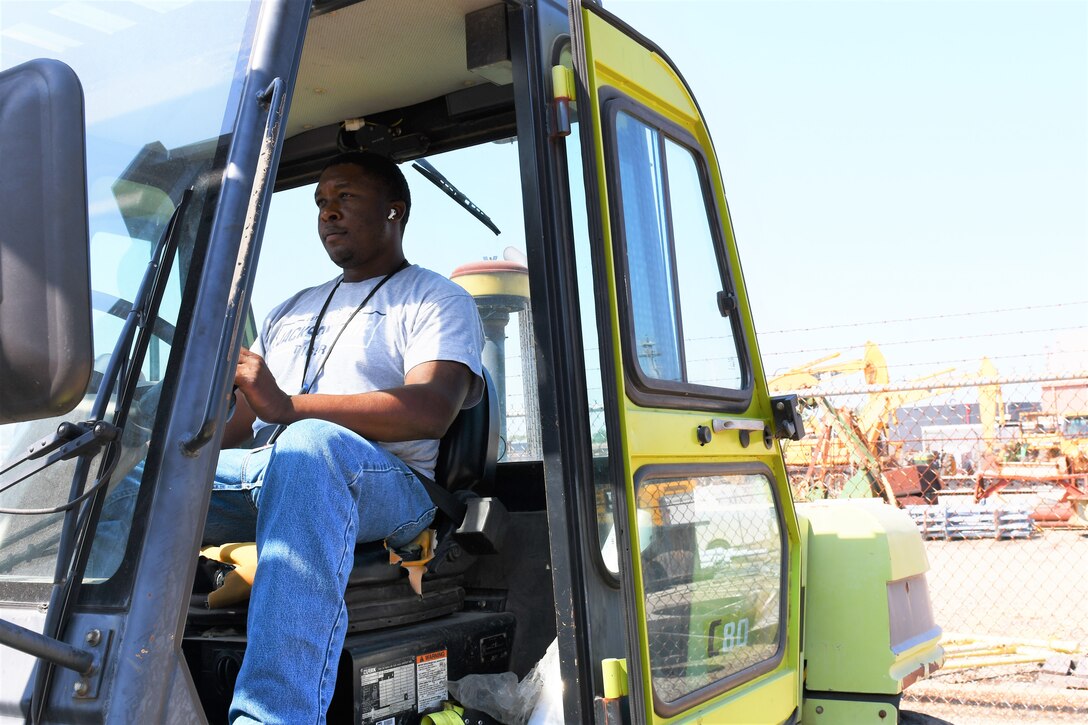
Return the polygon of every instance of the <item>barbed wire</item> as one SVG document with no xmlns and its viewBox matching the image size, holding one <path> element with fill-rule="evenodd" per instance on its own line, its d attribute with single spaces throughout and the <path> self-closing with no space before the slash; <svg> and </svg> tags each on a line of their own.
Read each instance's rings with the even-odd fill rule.
<svg viewBox="0 0 1088 725">
<path fill-rule="evenodd" d="M 896 363 L 894 367 L 918 367 L 965 363 L 979 363 L 984 356 L 991 361 L 1019 360 L 1033 358 L 1043 358 L 1058 355 L 1088 355 L 1088 349 L 1071 349 L 1073 350 L 1045 351 L 1004 355 L 982 355 L 970 358 L 954 359 L 944 359 L 925 362 L 912 362 Z"/>
<path fill-rule="evenodd" d="M 1020 330 L 984 333 L 973 335 L 959 335 L 944 337 L 893 341 L 879 343 L 881 348 L 904 345 L 921 344 L 991 338 L 1044 333 L 1063 332 L 1077 330 L 1088 330 L 1088 324 L 1030 330 Z M 845 348 L 841 345 L 821 348 L 809 348 L 787 351 L 764 352 L 763 357 L 800 354 L 807 353 L 836 352 L 841 351 Z M 863 347 L 860 344 L 852 347 Z"/>
<path fill-rule="evenodd" d="M 1081 370 L 1062 375 L 1052 375 L 1040 374 L 1021 376 L 1006 376 L 972 379 L 962 379 L 936 378 L 932 380 L 908 382 L 896 384 L 866 385 L 851 387 L 819 386 L 788 391 L 806 397 L 825 397 L 919 391 L 944 391 L 965 388 L 976 388 L 1044 383 L 1076 382 L 1088 380 L 1088 370 Z"/>
<path fill-rule="evenodd" d="M 991 361 L 1017 360 L 1032 358 L 1043 358 L 1056 355 L 1069 356 L 1081 354 L 1088 355 L 1088 349 L 1072 349 L 1057 351 L 1045 351 L 1004 355 L 983 355 L 967 358 L 951 359 L 943 358 L 938 360 L 926 361 L 898 362 L 893 365 L 889 363 L 889 368 L 922 367 L 942 366 L 959 363 L 979 363 L 984 356 Z M 703 358 L 688 358 L 688 363 L 713 362 L 719 362 L 736 367 L 735 360 L 722 360 L 716 357 L 705 357 Z M 793 368 L 778 368 L 771 375 L 783 374 Z"/>
<path fill-rule="evenodd" d="M 846 323 L 841 323 L 803 328 L 797 328 L 757 332 L 757 336 L 839 329 L 877 325 L 884 325 L 944 319 L 953 319 L 1014 312 L 1029 311 L 1088 305 L 1088 300 L 1077 301 L 999 309 L 963 312 L 866 322 Z"/>
<path fill-rule="evenodd" d="M 984 357 L 992 361 L 1013 360 L 1037 358 L 1043 358 L 1058 355 L 1066 356 L 1077 355 L 1088 355 L 1088 348 L 1049 350 L 1003 355 L 983 355 L 967 358 L 963 358 L 905 362 L 898 362 L 893 366 L 897 368 L 912 367 L 927 367 L 952 364 L 977 363 Z M 720 362 L 729 363 L 734 361 L 720 359 L 719 357 L 703 357 L 699 358 L 688 358 L 688 363 Z M 508 370 L 511 368 L 520 369 L 508 363 L 521 360 L 521 354 L 508 354 L 506 358 L 508 365 Z M 510 372 L 505 376 L 509 380 L 521 379 L 522 375 L 518 372 Z M 589 371 L 598 372 L 600 368 L 592 366 L 585 368 Z M 763 357 L 780 354 L 788 354 L 787 353 L 763 353 Z M 812 349 L 799 352 L 819 352 L 820 350 Z M 851 348 L 847 346 L 836 350 L 846 350 Z M 782 368 L 781 372 L 787 372 L 789 368 Z M 781 373 L 777 369 L 772 375 Z M 1033 331 L 1026 331 L 1022 334 L 1029 334 Z M 852 347 L 862 347 L 862 345 L 856 345 Z"/>
<path fill-rule="evenodd" d="M 1001 337 L 1063 331 L 1088 330 L 1088 324 L 1063 327 L 981 333 L 974 335 L 962 335 L 938 338 L 922 338 L 878 343 L 882 347 L 897 345 L 922 344 L 967 339 L 981 339 L 989 337 Z M 864 342 L 851 345 L 844 345 L 822 348 L 807 348 L 789 351 L 762 351 L 763 358 L 774 355 L 798 354 L 816 352 L 843 351 L 852 347 L 859 348 L 865 346 Z M 1063 349 L 1036 353 L 1027 353 L 1015 356 L 987 356 L 994 360 L 1000 357 L 1024 357 L 1057 354 L 1074 354 L 1088 352 L 1082 349 L 1067 350 Z M 719 336 L 695 337 L 686 338 L 688 342 L 702 342 L 718 340 L 732 340 L 732 335 L 717 335 Z M 520 353 L 511 353 L 506 356 L 507 361 L 517 361 L 521 359 Z M 600 347 L 583 347 L 585 353 L 599 353 Z M 702 362 L 720 359 L 716 358 L 689 358 L 689 361 Z M 932 364 L 943 364 L 947 362 L 958 362 L 954 360 L 942 360 Z M 758 333 L 759 336 L 776 333 Z M 813 331 L 821 328 L 808 328 Z M 867 324 L 885 324 L 880 322 Z"/>
<path fill-rule="evenodd" d="M 1035 358 L 1042 358 L 1053 355 L 1054 352 L 1040 352 L 1011 355 L 998 355 L 982 356 L 967 358 L 907 362 L 897 363 L 888 367 L 896 370 L 965 364 L 977 364 L 985 357 L 992 362 L 1003 362 L 1011 360 L 1025 360 Z M 505 379 L 510 382 L 521 381 L 524 377 L 518 368 L 513 370 L 509 368 Z M 1088 349 L 1062 350 L 1061 355 L 1083 355 L 1088 356 Z M 773 378 L 788 372 L 790 368 L 779 368 L 773 371 L 767 371 L 768 378 Z M 718 358 L 708 358 L 689 359 L 689 363 L 723 362 Z M 705 383 L 725 383 L 730 381 L 734 378 L 719 377 L 706 380 Z M 600 367 L 586 367 L 588 373 L 600 373 Z M 726 368 L 736 368 L 735 364 Z M 515 357 L 509 356 L 508 361 Z"/>
<path fill-rule="evenodd" d="M 1024 361 L 1035 358 L 1045 358 L 1057 355 L 1066 356 L 1082 355 L 1088 358 L 1088 349 L 1069 349 L 1058 352 L 1050 351 L 1045 351 L 1004 355 L 981 355 L 969 358 L 949 359 L 944 358 L 937 360 L 900 362 L 888 365 L 889 369 L 900 370 L 904 368 L 926 368 L 931 369 L 943 366 L 965 364 L 979 364 L 984 357 L 991 362 L 1003 364 L 1008 361 Z M 792 368 L 785 366 L 780 366 L 773 371 L 767 371 L 768 377 L 772 378 L 788 373 Z M 861 374 L 860 370 L 855 374 Z"/>
</svg>

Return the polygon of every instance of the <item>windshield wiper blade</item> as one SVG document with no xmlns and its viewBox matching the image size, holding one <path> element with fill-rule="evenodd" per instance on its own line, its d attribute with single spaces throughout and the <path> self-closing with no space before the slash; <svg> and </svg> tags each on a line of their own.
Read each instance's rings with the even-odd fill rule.
<svg viewBox="0 0 1088 725">
<path fill-rule="evenodd" d="M 426 159 L 419 159 L 413 162 L 413 166 L 416 170 L 459 204 L 497 235 L 501 234 L 500 230 L 484 212 L 432 165 Z"/>
</svg>

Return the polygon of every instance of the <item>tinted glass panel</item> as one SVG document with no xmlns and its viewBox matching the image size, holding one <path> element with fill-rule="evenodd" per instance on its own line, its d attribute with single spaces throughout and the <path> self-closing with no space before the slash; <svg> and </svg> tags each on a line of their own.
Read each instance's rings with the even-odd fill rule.
<svg viewBox="0 0 1088 725">
<path fill-rule="evenodd" d="M 725 289 L 716 256 L 711 228 L 696 159 L 692 152 L 669 139 L 665 139 L 666 158 L 672 226 L 676 250 L 676 260 L 686 378 L 687 382 L 734 389 L 740 388 L 742 383 L 741 373 L 729 317 L 720 315 L 717 300 L 718 292 Z"/>
<path fill-rule="evenodd" d="M 609 456 L 609 435 L 605 408 L 600 337 L 597 323 L 592 260 L 580 138 L 582 123 L 574 122 L 566 144 L 576 267 L 588 409 L 590 438 L 588 442 L 593 460 L 594 492 L 598 535 L 604 564 L 614 575 L 619 573 L 617 537 Z"/>
<path fill-rule="evenodd" d="M 623 212 L 623 221 L 627 246 L 627 262 L 630 276 L 631 306 L 634 323 L 634 342 L 643 374 L 652 378 L 682 381 L 680 344 L 670 243 L 667 225 L 667 210 L 661 154 L 660 134 L 629 115 L 619 114 L 616 124 Z"/>
<path fill-rule="evenodd" d="M 644 478 L 638 490 L 639 545 L 643 572 L 652 684 L 657 698 L 670 702 L 776 656 L 780 642 L 780 606 L 783 558 L 781 532 L 769 478 L 760 474 Z"/>
<path fill-rule="evenodd" d="M 625 254 L 632 355 L 638 362 L 638 373 L 651 388 L 654 380 L 705 386 L 732 390 L 741 389 L 744 383 L 734 326 L 737 320 L 720 312 L 719 294 L 731 291 L 723 257 L 716 247 L 717 218 L 698 155 L 663 131 L 622 110 L 615 115 L 616 163 Z"/>
</svg>

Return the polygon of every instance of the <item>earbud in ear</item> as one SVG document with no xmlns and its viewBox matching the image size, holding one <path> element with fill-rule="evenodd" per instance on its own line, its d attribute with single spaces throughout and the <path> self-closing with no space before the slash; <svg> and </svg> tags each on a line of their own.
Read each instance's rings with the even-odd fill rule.
<svg viewBox="0 0 1088 725">
<path fill-rule="evenodd" d="M 389 212 L 387 219 L 392 220 L 396 218 L 396 210 L 392 208 Z"/>
</svg>

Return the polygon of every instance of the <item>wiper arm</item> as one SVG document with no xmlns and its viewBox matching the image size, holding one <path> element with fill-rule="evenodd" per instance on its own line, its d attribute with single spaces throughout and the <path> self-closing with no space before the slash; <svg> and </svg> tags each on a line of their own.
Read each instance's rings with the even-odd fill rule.
<svg viewBox="0 0 1088 725">
<path fill-rule="evenodd" d="M 102 291 L 91 290 L 92 303 L 95 308 L 106 311 L 110 315 L 123 319 L 127 318 L 133 307 L 133 303 Z M 173 345 L 173 338 L 176 330 L 173 325 L 161 319 L 156 319 L 154 325 L 154 334 L 168 345 Z"/>
<path fill-rule="evenodd" d="M 62 422 L 56 432 L 38 441 L 30 446 L 26 455 L 0 472 L 0 493 L 5 491 L 59 461 L 87 454 L 94 455 L 104 445 L 120 437 L 121 429 L 105 421 L 91 421 L 77 423 Z M 70 508 L 86 499 L 94 491 L 90 491 L 62 506 L 49 509 L 14 509 L 0 508 L 0 514 L 39 514 L 57 513 Z M 29 461 L 36 461 L 35 465 L 18 472 L 18 477 L 9 477 L 2 475 Z"/>
<path fill-rule="evenodd" d="M 426 159 L 420 159 L 413 162 L 413 166 L 416 170 L 459 204 L 497 235 L 501 234 L 500 230 L 484 212 L 432 165 Z"/>
<path fill-rule="evenodd" d="M 37 646 L 33 651 L 26 648 L 30 640 L 14 638 L 12 628 L 24 629 L 8 623 L 0 631 L 5 643 L 44 659 L 37 671 L 31 698 L 30 722 L 41 722 L 56 663 L 67 668 L 82 663 L 82 658 L 59 657 L 63 652 L 42 648 L 47 639 L 59 645 L 72 607 L 77 599 L 109 481 L 119 458 L 118 434 L 107 446 L 99 467 L 97 479 L 90 490 L 84 491 L 92 456 L 80 455 L 74 474 L 68 503 L 60 508 L 66 511 L 59 544 L 53 589 L 43 632 L 36 638 Z M 153 335 L 153 322 L 156 318 L 179 241 L 178 229 L 193 192 L 190 188 L 184 192 L 153 253 L 100 385 L 92 410 L 91 433 L 105 417 L 116 382 L 117 398 L 112 426 L 118 433 L 124 430 L 138 380 L 140 367 Z M 48 457 L 59 457 L 63 444 Z"/>
</svg>

